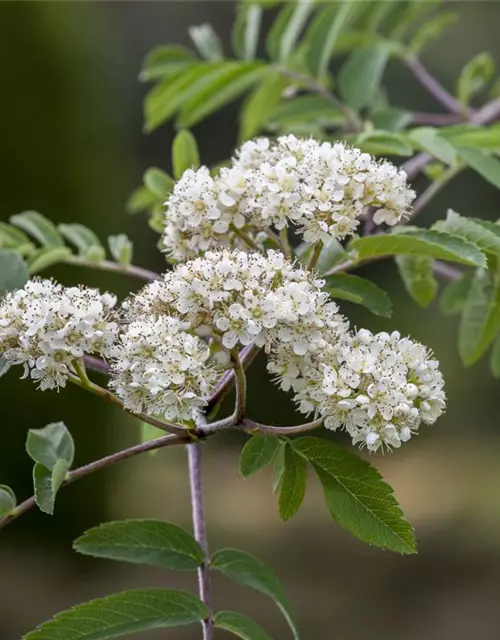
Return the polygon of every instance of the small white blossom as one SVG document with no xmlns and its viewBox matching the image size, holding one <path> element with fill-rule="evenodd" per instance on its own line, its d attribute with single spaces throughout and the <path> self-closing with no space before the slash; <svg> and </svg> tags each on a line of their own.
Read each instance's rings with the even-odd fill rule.
<svg viewBox="0 0 500 640">
<path fill-rule="evenodd" d="M 305 360 L 297 360 L 280 345 L 272 354 L 267 368 L 281 380 L 282 389 L 293 389 L 299 410 L 304 413 L 312 412 L 323 417 L 325 427 L 334 430 L 342 427 L 351 435 L 353 442 L 374 451 L 380 448 L 398 448 L 417 432 L 421 423 L 433 424 L 443 412 L 446 404 L 443 378 L 437 362 L 424 346 L 407 338 L 401 338 L 399 332 L 374 334 L 362 329 L 354 337 L 346 332 L 329 341 L 327 346 L 312 353 Z"/>
<path fill-rule="evenodd" d="M 196 170 L 188 169 L 176 184 L 172 193 L 166 203 L 164 235 L 162 240 L 165 252 L 175 261 L 182 261 L 194 257 L 211 249 L 235 247 L 240 244 L 236 229 L 251 234 L 255 230 L 249 227 L 246 218 L 241 212 L 245 202 L 246 178 L 239 169 L 222 168 L 216 176 L 212 177 L 207 167 L 202 167 Z"/>
<path fill-rule="evenodd" d="M 210 351 L 200 338 L 183 331 L 184 326 L 178 319 L 166 316 L 142 316 L 129 324 L 121 335 L 111 354 L 111 377 L 110 386 L 123 401 L 125 408 L 134 413 L 145 413 L 152 416 L 161 415 L 170 421 L 181 421 L 194 420 L 199 409 L 204 406 L 218 376 L 216 365 L 209 361 Z"/>
<path fill-rule="evenodd" d="M 65 386 L 70 373 L 74 373 L 72 362 L 86 354 L 100 354 L 106 356 L 116 337 L 118 326 L 111 313 L 117 299 L 108 293 L 102 294 L 97 290 L 85 287 L 74 287 L 66 288 L 50 280 L 33 279 L 26 284 L 24 288 L 7 294 L 0 303 L 0 353 L 11 363 L 24 365 L 26 378 L 29 374 L 42 390 Z"/>
<path fill-rule="evenodd" d="M 332 144 L 288 135 L 279 138 L 272 144 L 265 138 L 246 142 L 237 153 L 232 165 L 245 175 L 247 185 L 244 205 L 239 208 L 256 225 L 275 226 L 278 230 L 292 224 L 297 226 L 305 241 L 314 242 L 321 240 L 327 243 L 331 237 L 340 240 L 355 233 L 362 215 L 368 206 L 376 208 L 374 219 L 375 224 L 397 224 L 407 213 L 416 194 L 406 184 L 406 174 L 387 161 L 377 161 L 368 154 L 340 143 Z"/>
<path fill-rule="evenodd" d="M 190 329 L 204 336 L 210 335 L 228 349 L 241 345 L 255 344 L 270 349 L 272 344 L 279 342 L 289 344 L 296 355 L 303 355 L 321 343 L 323 332 L 336 326 L 343 321 L 338 314 L 337 306 L 322 289 L 324 281 L 316 280 L 311 273 L 296 267 L 279 252 L 270 251 L 267 256 L 255 253 L 250 254 L 240 251 L 206 252 L 205 256 L 180 265 L 143 289 L 140 293 L 123 305 L 129 319 L 141 313 L 173 315 L 180 318 Z"/>
</svg>

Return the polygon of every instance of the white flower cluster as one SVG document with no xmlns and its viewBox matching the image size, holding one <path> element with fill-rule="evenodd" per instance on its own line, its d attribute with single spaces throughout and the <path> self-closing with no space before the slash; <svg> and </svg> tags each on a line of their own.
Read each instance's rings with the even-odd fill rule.
<svg viewBox="0 0 500 640">
<path fill-rule="evenodd" d="M 302 139 L 289 135 L 277 139 L 273 144 L 266 137 L 246 142 L 237 153 L 230 167 L 221 168 L 215 176 L 211 176 L 208 167 L 186 171 L 176 185 L 166 204 L 163 244 L 166 252 L 174 261 L 183 261 L 213 249 L 243 247 L 238 235 L 243 233 L 255 240 L 256 234 L 272 227 L 281 229 L 294 224 L 307 242 L 323 241 L 327 244 L 331 237 L 340 240 L 354 233 L 367 206 L 375 207 L 374 223 L 394 225 L 408 212 L 415 195 L 406 183 L 406 174 L 387 161 L 377 161 L 368 154 L 341 144 L 321 143 L 313 139 Z"/>
<path fill-rule="evenodd" d="M 326 330 L 333 331 L 344 325 L 344 321 L 337 313 L 337 306 L 322 289 L 324 281 L 315 279 L 311 273 L 295 267 L 278 252 L 270 251 L 267 256 L 255 253 L 221 251 L 206 253 L 204 257 L 187 262 L 166 273 L 163 278 L 150 284 L 124 305 L 130 320 L 143 313 L 171 315 L 179 318 L 200 335 L 213 337 L 229 350 L 238 345 L 256 344 L 269 350 L 274 343 L 288 343 L 295 354 L 302 355 L 323 345 L 323 334 Z"/>
<path fill-rule="evenodd" d="M 204 405 L 218 377 L 218 373 L 214 364 L 209 362 L 210 349 L 200 338 L 185 332 L 182 324 L 178 319 L 166 316 L 142 316 L 129 324 L 121 335 L 118 342 L 111 354 L 112 360 L 110 387 L 114 389 L 123 402 L 125 407 L 133 413 L 146 413 L 150 415 L 161 415 L 171 421 L 183 421 L 195 419 L 197 411 Z"/>
<path fill-rule="evenodd" d="M 26 284 L 24 288 L 7 294 L 0 303 L 0 354 L 13 364 L 24 364 L 26 378 L 29 374 L 42 390 L 64 387 L 70 373 L 74 373 L 72 362 L 86 354 L 107 354 L 115 339 L 118 325 L 113 318 L 112 311 L 117 299 L 108 293 L 102 294 L 97 290 L 85 287 L 66 288 L 50 280 L 33 279 Z"/>
<path fill-rule="evenodd" d="M 329 342 L 327 347 L 304 359 L 296 359 L 286 348 L 278 347 L 271 356 L 268 368 L 281 382 L 282 389 L 293 389 L 300 412 L 307 413 L 313 412 L 323 417 L 325 427 L 332 429 L 344 428 L 351 436 L 354 442 L 374 451 L 380 448 L 398 448 L 417 432 L 421 423 L 433 424 L 444 411 L 446 401 L 443 378 L 438 368 L 439 364 L 424 346 L 407 338 L 402 338 L 398 332 L 373 334 L 366 330 L 360 330 L 354 336 L 346 332 L 341 335 L 339 340 Z"/>
<path fill-rule="evenodd" d="M 355 232 L 366 207 L 375 207 L 374 223 L 394 225 L 408 212 L 415 195 L 406 183 L 406 174 L 387 161 L 377 161 L 368 154 L 340 143 L 332 144 L 288 135 L 279 138 L 273 144 L 264 138 L 245 143 L 237 154 L 234 164 L 247 179 L 245 210 L 254 219 L 260 216 L 262 224 L 280 229 L 292 223 L 298 227 L 305 241 L 314 242 L 321 240 L 327 243 L 331 237 L 340 240 Z"/>
<path fill-rule="evenodd" d="M 165 226 L 162 240 L 165 252 L 175 261 L 182 261 L 196 256 L 210 249 L 228 248 L 240 245 L 237 233 L 239 231 L 252 234 L 254 230 L 249 228 L 247 219 L 242 213 L 245 201 L 246 179 L 237 169 L 221 168 L 217 176 L 211 177 L 208 167 L 201 167 L 196 170 L 188 169 L 175 185 L 172 193 L 166 203 Z"/>
</svg>

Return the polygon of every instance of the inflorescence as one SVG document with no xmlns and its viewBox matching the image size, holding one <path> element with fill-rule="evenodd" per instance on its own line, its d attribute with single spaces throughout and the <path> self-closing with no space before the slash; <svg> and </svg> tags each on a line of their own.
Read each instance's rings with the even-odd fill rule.
<svg viewBox="0 0 500 640">
<path fill-rule="evenodd" d="M 289 261 L 280 251 L 248 252 L 245 243 L 272 227 L 279 230 L 292 224 L 308 243 L 342 238 L 354 233 L 367 206 L 375 207 L 374 223 L 396 224 L 407 212 L 415 194 L 407 187 L 405 174 L 386 162 L 378 162 L 356 149 L 287 136 L 271 143 L 266 138 L 244 143 L 230 166 L 211 176 L 207 168 L 185 171 L 167 203 L 163 243 L 170 256 L 181 263 L 125 301 L 119 311 L 114 311 L 115 297 L 86 287 L 66 288 L 49 280 L 33 279 L 23 289 L 7 294 L 0 303 L 0 354 L 10 363 L 24 365 L 26 373 L 44 389 L 64 387 L 68 378 L 81 374 L 84 354 L 97 354 L 110 361 L 110 385 L 127 410 L 186 423 L 197 420 L 220 376 L 223 358 L 245 344 L 263 347 L 268 356 L 268 370 L 285 391 L 292 391 L 300 412 L 323 418 L 325 428 L 347 430 L 354 442 L 371 450 L 401 447 L 423 424 L 433 424 L 445 409 L 444 382 L 436 361 L 425 347 L 395 332 L 374 334 L 363 329 L 354 334 L 317 275 Z"/>
<path fill-rule="evenodd" d="M 246 142 L 236 154 L 230 167 L 223 167 L 212 176 L 206 167 L 186 171 L 175 187 L 166 204 L 163 242 L 166 253 L 176 262 L 197 256 L 210 249 L 237 246 L 248 249 L 248 238 L 252 243 L 259 240 L 259 232 L 293 226 L 306 242 L 341 240 L 355 233 L 361 219 L 369 207 L 374 209 L 373 222 L 377 224 L 395 225 L 408 213 L 415 194 L 407 185 L 406 174 L 387 161 L 377 161 L 368 154 L 340 143 L 333 144 L 287 135 L 272 143 L 266 137 Z"/>
</svg>

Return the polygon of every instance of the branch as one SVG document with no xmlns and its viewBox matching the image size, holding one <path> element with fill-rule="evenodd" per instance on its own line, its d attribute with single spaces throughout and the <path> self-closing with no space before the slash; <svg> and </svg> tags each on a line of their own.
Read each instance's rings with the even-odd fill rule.
<svg viewBox="0 0 500 640">
<path fill-rule="evenodd" d="M 442 86 L 439 82 L 423 65 L 417 57 L 410 55 L 403 59 L 405 64 L 412 72 L 415 77 L 426 90 L 443 106 L 450 112 L 454 114 L 467 115 L 467 109 L 449 92 Z"/>
<path fill-rule="evenodd" d="M 224 374 L 216 386 L 211 396 L 209 397 L 206 409 L 206 413 L 209 414 L 231 389 L 234 383 L 234 369 L 231 369 Z M 239 355 L 241 363 L 245 370 L 251 363 L 259 352 L 261 350 L 254 345 L 248 345 L 242 349 Z"/>
<path fill-rule="evenodd" d="M 415 111 L 411 113 L 411 124 L 416 125 L 433 126 L 437 127 L 454 125 L 464 123 L 464 118 L 462 115 L 454 114 L 441 114 L 422 112 Z"/>
<path fill-rule="evenodd" d="M 208 607 L 209 615 L 202 623 L 203 629 L 203 640 L 213 640 L 213 626 L 214 618 L 211 595 L 210 574 L 210 557 L 207 540 L 203 502 L 201 470 L 202 453 L 200 443 L 194 443 L 187 446 L 189 470 L 194 537 L 202 549 L 204 556 L 204 561 L 198 570 L 199 593 L 201 601 Z"/>
<path fill-rule="evenodd" d="M 246 407 L 246 377 L 242 362 L 237 348 L 234 348 L 231 352 L 231 357 L 234 367 L 234 373 L 236 396 L 234 415 L 234 420 L 235 424 L 241 423 L 245 415 Z"/>
<path fill-rule="evenodd" d="M 110 466 L 118 462 L 135 456 L 142 453 L 170 446 L 185 444 L 193 440 L 187 433 L 185 436 L 170 435 L 164 436 L 148 442 L 139 444 L 115 453 L 103 458 L 80 467 L 70 472 L 61 486 L 66 486 L 79 479 L 99 470 Z M 34 497 L 30 497 L 16 507 L 12 513 L 0 519 L 0 529 L 6 526 L 36 505 Z"/>
<path fill-rule="evenodd" d="M 323 418 L 308 423 L 292 426 L 277 426 L 261 424 L 245 418 L 240 426 L 246 431 L 271 435 L 294 435 L 311 431 L 320 427 L 323 425 Z"/>
<path fill-rule="evenodd" d="M 157 279 L 161 276 L 155 272 L 145 269 L 141 267 L 132 265 L 117 263 L 105 260 L 97 262 L 86 260 L 77 256 L 69 256 L 63 261 L 67 264 L 86 267 L 110 272 L 114 272 L 132 276 L 149 282 Z"/>
</svg>

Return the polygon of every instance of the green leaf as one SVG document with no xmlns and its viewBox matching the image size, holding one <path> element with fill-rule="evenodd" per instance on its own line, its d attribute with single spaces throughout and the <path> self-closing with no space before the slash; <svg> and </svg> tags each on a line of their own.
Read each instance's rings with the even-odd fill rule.
<svg viewBox="0 0 500 640">
<path fill-rule="evenodd" d="M 146 95 L 144 103 L 145 119 L 145 131 L 150 132 L 171 118 L 188 99 L 199 91 L 205 86 L 210 84 L 215 76 L 226 66 L 226 62 L 216 62 L 212 63 L 192 63 L 162 80 Z"/>
<path fill-rule="evenodd" d="M 480 358 L 491 344 L 500 329 L 500 285 L 498 276 L 493 277 L 489 271 L 483 270 L 478 270 L 473 278 L 463 310 L 459 330 L 459 354 L 465 366 L 470 366 Z"/>
<path fill-rule="evenodd" d="M 389 52 L 385 44 L 381 43 L 376 45 L 359 49 L 352 54 L 342 68 L 339 75 L 339 84 L 341 95 L 349 106 L 356 111 L 373 104 L 379 89 L 384 71 L 389 58 Z"/>
<path fill-rule="evenodd" d="M 163 202 L 174 187 L 174 181 L 169 175 L 160 169 L 155 167 L 147 169 L 143 176 L 144 183 L 148 191 L 156 197 L 150 204 L 156 204 L 159 198 Z"/>
<path fill-rule="evenodd" d="M 10 369 L 12 365 L 12 363 L 8 361 L 5 357 L 0 355 L 0 378 L 4 376 Z"/>
<path fill-rule="evenodd" d="M 121 264 L 129 265 L 131 263 L 133 255 L 133 245 L 130 239 L 124 234 L 120 234 L 115 236 L 110 236 L 108 239 L 108 244 L 112 255 L 115 261 Z"/>
<path fill-rule="evenodd" d="M 0 484 L 0 519 L 10 514 L 15 509 L 16 505 L 16 497 L 13 491 L 9 486 Z"/>
<path fill-rule="evenodd" d="M 36 273 L 66 260 L 72 253 L 68 247 L 42 247 L 31 254 L 28 259 L 28 268 L 30 274 Z"/>
<path fill-rule="evenodd" d="M 276 61 L 280 59 L 281 45 L 281 40 L 295 9 L 294 2 L 285 3 L 285 4 L 278 14 L 269 31 L 266 40 L 266 49 L 271 60 Z"/>
<path fill-rule="evenodd" d="M 379 155 L 386 156 L 391 155 L 396 156 L 407 157 L 413 155 L 413 147 L 409 145 L 404 135 L 396 133 L 391 133 L 383 131 L 373 131 L 359 134 L 356 141 L 357 146 L 364 151 L 373 155 Z"/>
<path fill-rule="evenodd" d="M 448 165 L 455 165 L 457 160 L 457 155 L 455 149 L 450 142 L 440 136 L 438 130 L 431 127 L 419 127 L 410 130 L 407 135 L 409 140 L 416 145 L 416 148 L 426 152 L 433 157 Z"/>
<path fill-rule="evenodd" d="M 26 450 L 29 456 L 37 463 L 39 463 L 49 470 L 53 469 L 59 459 L 64 459 L 71 467 L 74 456 L 74 442 L 72 436 L 62 421 L 57 423 L 52 423 L 41 429 L 29 429 L 26 444 Z"/>
<path fill-rule="evenodd" d="M 418 30 L 413 37 L 408 46 L 409 52 L 414 55 L 418 55 L 431 41 L 438 38 L 446 28 L 453 24 L 458 20 L 458 16 L 456 13 L 446 12 L 442 12 L 430 19 L 426 19 L 422 26 Z"/>
<path fill-rule="evenodd" d="M 347 300 L 354 303 L 363 305 L 375 314 L 384 317 L 390 317 L 392 314 L 392 303 L 386 292 L 374 283 L 358 276 L 347 274 L 338 274 L 326 277 L 326 289 L 333 298 L 338 298 Z"/>
<path fill-rule="evenodd" d="M 94 261 L 99 262 L 105 258 L 105 251 L 99 239 L 94 232 L 85 226 L 77 223 L 71 224 L 62 224 L 58 225 L 58 230 L 65 239 L 73 244 L 78 249 L 80 256 L 87 258 L 92 257 Z"/>
<path fill-rule="evenodd" d="M 490 368 L 494 377 L 496 378 L 500 378 L 500 336 L 497 336 L 493 344 L 493 348 L 491 353 L 490 364 Z"/>
<path fill-rule="evenodd" d="M 307 66 L 310 72 L 314 77 L 323 78 L 327 73 L 330 60 L 334 52 L 338 40 L 343 30 L 351 20 L 358 8 L 354 2 L 342 2 L 326 6 L 318 11 L 304 39 L 306 41 L 308 49 L 307 54 Z"/>
<path fill-rule="evenodd" d="M 313 123 L 329 125 L 339 125 L 344 123 L 346 118 L 345 114 L 340 109 L 335 109 L 327 99 L 313 95 L 302 95 L 295 98 L 282 101 L 269 116 L 269 123 L 278 128 L 288 128 L 293 129 L 297 127 L 297 124 L 306 123 Z"/>
<path fill-rule="evenodd" d="M 319 274 L 326 274 L 330 269 L 336 265 L 346 261 L 349 257 L 348 254 L 340 242 L 332 238 L 328 244 L 323 246 L 315 268 Z M 309 243 L 304 242 L 296 248 L 295 252 L 301 263 L 306 266 L 309 261 L 313 248 L 313 246 Z"/>
<path fill-rule="evenodd" d="M 262 15 L 262 8 L 256 4 L 248 2 L 244 2 L 237 5 L 237 14 L 232 33 L 232 42 L 233 48 L 238 57 L 249 62 L 255 58 L 257 51 Z"/>
<path fill-rule="evenodd" d="M 0 250 L 0 298 L 6 293 L 23 287 L 29 279 L 29 273 L 26 264 L 18 254 L 8 250 Z"/>
<path fill-rule="evenodd" d="M 500 152 L 500 125 L 488 126 L 458 125 L 460 126 L 446 127 L 440 128 L 440 136 L 444 137 L 451 143 L 456 146 L 469 147 L 477 147 L 495 152 Z"/>
<path fill-rule="evenodd" d="M 299 2 L 294 2 L 293 10 L 282 33 L 279 43 L 279 54 L 278 58 L 280 62 L 285 62 L 289 56 L 293 51 L 313 8 L 313 0 L 302 0 Z"/>
<path fill-rule="evenodd" d="M 463 309 L 467 300 L 472 283 L 472 274 L 464 274 L 460 279 L 447 283 L 440 297 L 440 310 L 444 315 L 449 316 L 461 312 Z"/>
<path fill-rule="evenodd" d="M 463 238 L 477 245 L 483 251 L 500 257 L 500 228 L 492 223 L 488 225 L 488 221 L 479 221 L 461 216 L 449 208 L 446 220 L 440 221 L 434 225 L 437 230 L 452 234 Z"/>
<path fill-rule="evenodd" d="M 234 549 L 223 549 L 214 553 L 212 560 L 212 567 L 236 582 L 242 585 L 258 590 L 271 598 L 282 612 L 293 633 L 295 640 L 299 640 L 298 629 L 287 598 L 279 582 L 271 570 L 257 558 L 245 552 Z"/>
<path fill-rule="evenodd" d="M 108 522 L 87 531 L 75 541 L 73 546 L 76 551 L 85 555 L 121 561 L 162 567 L 178 570 L 188 570 L 195 569 L 203 563 L 204 557 L 202 549 L 192 536 L 176 525 L 158 520 L 148 519 Z"/>
<path fill-rule="evenodd" d="M 493 58 L 490 53 L 484 52 L 473 57 L 463 69 L 460 75 L 457 85 L 457 96 L 459 100 L 463 105 L 468 106 L 472 98 L 478 93 L 484 89 L 493 78 L 495 74 L 495 64 Z"/>
<path fill-rule="evenodd" d="M 284 452 L 284 471 L 280 482 L 279 505 L 279 513 L 282 520 L 286 521 L 292 518 L 300 507 L 305 496 L 307 481 L 307 463 L 305 459 L 297 454 L 287 442 Z"/>
<path fill-rule="evenodd" d="M 438 289 L 438 284 L 434 276 L 434 271 L 433 267 L 434 263 L 433 259 L 425 256 L 408 256 L 402 255 L 396 257 L 396 262 L 398 266 L 400 275 L 409 294 L 419 305 L 425 308 L 433 301 L 436 296 Z"/>
<path fill-rule="evenodd" d="M 279 443 L 279 447 L 277 451 L 274 459 L 273 470 L 273 485 L 272 489 L 274 494 L 280 490 L 284 472 L 285 466 L 285 454 L 286 442 L 280 439 Z"/>
<path fill-rule="evenodd" d="M 257 624 L 249 618 L 241 614 L 228 611 L 222 611 L 215 614 L 214 621 L 214 626 L 229 632 L 243 640 L 272 640 L 270 636 Z"/>
<path fill-rule="evenodd" d="M 52 222 L 44 216 L 37 212 L 33 211 L 27 211 L 22 213 L 11 216 L 10 221 L 14 226 L 18 227 L 33 237 L 41 244 L 47 247 L 64 247 L 64 242 L 61 236 Z"/>
<path fill-rule="evenodd" d="M 350 247 L 358 252 L 359 261 L 374 257 L 392 255 L 421 255 L 468 265 L 482 267 L 486 266 L 485 257 L 475 245 L 461 238 L 433 230 L 420 230 L 409 232 L 359 238 L 350 243 Z"/>
<path fill-rule="evenodd" d="M 53 515 L 56 495 L 59 489 L 66 477 L 69 469 L 69 465 L 67 461 L 63 459 L 58 459 L 55 463 L 52 469 L 48 469 L 38 462 L 34 465 L 33 472 L 34 493 L 35 501 L 41 511 L 49 515 Z"/>
<path fill-rule="evenodd" d="M 211 25 L 207 23 L 189 27 L 188 32 L 190 37 L 202 58 L 213 61 L 220 60 L 224 58 L 222 42 L 219 37 Z"/>
<path fill-rule="evenodd" d="M 312 463 L 322 483 L 327 504 L 333 519 L 361 540 L 369 544 L 405 554 L 415 553 L 416 549 L 412 527 L 405 519 L 389 485 L 384 482 L 378 471 L 367 462 L 337 445 L 321 438 L 305 437 L 292 441 L 293 449 Z"/>
<path fill-rule="evenodd" d="M 187 592 L 161 589 L 127 591 L 88 602 L 61 613 L 23 637 L 24 640 L 102 640 L 153 629 L 180 626 L 201 621 L 209 615 L 207 608 L 198 598 Z"/>
<path fill-rule="evenodd" d="M 202 88 L 191 98 L 183 102 L 182 108 L 176 122 L 178 127 L 191 127 L 237 98 L 260 80 L 267 71 L 266 66 L 256 62 L 231 62 L 224 65 L 216 75 L 212 75 L 210 82 L 206 82 Z"/>
<path fill-rule="evenodd" d="M 147 56 L 139 77 L 141 81 L 149 81 L 159 79 L 177 72 L 189 63 L 193 62 L 195 58 L 192 52 L 186 48 L 179 46 L 160 46 L 153 49 Z"/>
<path fill-rule="evenodd" d="M 148 211 L 158 203 L 159 199 L 157 195 L 151 192 L 148 188 L 141 186 L 134 191 L 130 196 L 126 204 L 126 209 L 129 214 L 136 214 L 144 211 Z"/>
<path fill-rule="evenodd" d="M 373 126 L 375 130 L 383 130 L 393 132 L 397 132 L 406 128 L 412 122 L 412 116 L 411 112 L 401 109 L 393 107 L 386 107 L 379 110 L 378 109 L 372 114 L 371 119 Z"/>
<path fill-rule="evenodd" d="M 500 189 L 500 162 L 494 158 L 490 157 L 487 153 L 475 148 L 457 145 L 456 149 L 459 155 L 467 164 L 471 168 L 478 173 L 489 182 L 496 187 Z"/>
<path fill-rule="evenodd" d="M 280 440 L 277 436 L 257 434 L 251 437 L 243 447 L 240 458 L 240 473 L 245 479 L 269 464 L 273 461 L 280 445 Z"/>
<path fill-rule="evenodd" d="M 22 231 L 11 225 L 0 221 L 0 248 L 3 249 L 15 248 L 17 253 L 20 247 L 31 244 L 27 235 Z"/>
<path fill-rule="evenodd" d="M 192 168 L 197 168 L 200 163 L 197 143 L 195 138 L 191 132 L 187 130 L 183 130 L 178 132 L 173 142 L 172 151 L 172 160 L 174 176 L 178 180 L 186 170 Z"/>
<path fill-rule="evenodd" d="M 242 142 L 253 137 L 258 134 L 267 121 L 269 116 L 279 103 L 283 92 L 289 81 L 278 72 L 271 68 L 269 72 L 262 82 L 249 97 L 240 113 L 240 120 L 239 140 Z"/>
</svg>

